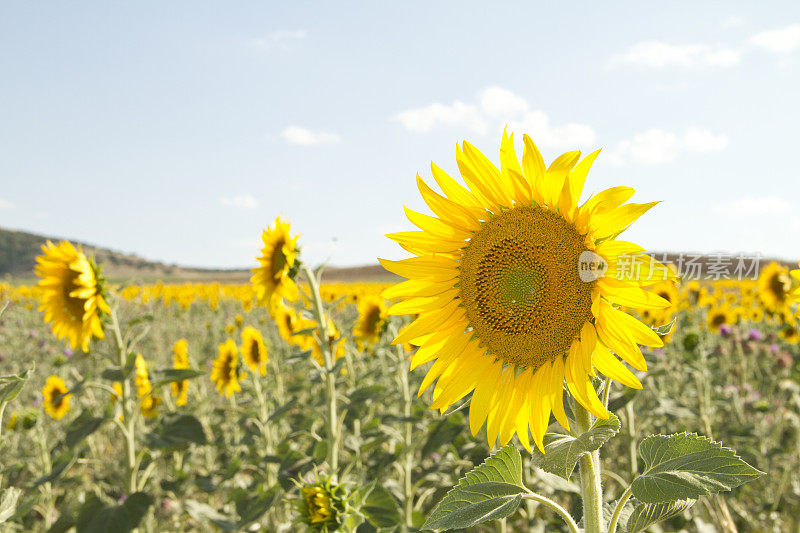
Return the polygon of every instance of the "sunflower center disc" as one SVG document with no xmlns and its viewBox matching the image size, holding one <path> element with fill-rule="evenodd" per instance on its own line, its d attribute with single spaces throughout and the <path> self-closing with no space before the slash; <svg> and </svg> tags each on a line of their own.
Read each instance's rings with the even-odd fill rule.
<svg viewBox="0 0 800 533">
<path fill-rule="evenodd" d="M 510 364 L 536 368 L 560 355 L 566 353 L 583 326 L 591 317 L 591 294 L 596 282 L 582 282 L 579 273 L 580 254 L 588 249 L 574 226 L 558 214 L 537 206 L 526 206 L 515 208 L 492 218 L 473 236 L 463 253 L 459 278 L 459 291 L 470 326 L 488 352 Z"/>
<path fill-rule="evenodd" d="M 62 289 L 63 293 L 65 310 L 74 320 L 79 321 L 83 319 L 86 300 L 71 295 L 72 292 L 81 288 L 78 284 L 79 273 L 72 270 L 68 269 L 66 273 L 66 280 L 62 285 Z"/>
</svg>

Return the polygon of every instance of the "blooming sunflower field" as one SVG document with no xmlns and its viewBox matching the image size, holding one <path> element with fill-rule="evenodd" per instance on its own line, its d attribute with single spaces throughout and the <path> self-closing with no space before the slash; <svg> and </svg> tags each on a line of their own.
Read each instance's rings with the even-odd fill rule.
<svg viewBox="0 0 800 533">
<path fill-rule="evenodd" d="M 433 214 L 405 211 L 418 230 L 391 234 L 407 258 L 380 260 L 386 269 L 408 279 L 399 283 L 324 283 L 324 269 L 302 262 L 302 240 L 287 221 L 277 218 L 264 232 L 250 284 L 139 284 L 103 278 L 102 267 L 69 242 L 47 243 L 37 261 L 37 285 L 0 284 L 0 529 L 7 531 L 402 531 L 464 529 L 479 531 L 800 531 L 800 356 L 797 313 L 800 272 L 778 263 L 768 263 L 748 279 L 688 279 L 625 239 L 623 231 L 658 202 L 632 203 L 633 188 L 616 186 L 582 200 L 585 181 L 598 154 L 565 153 L 547 166 L 528 135 L 519 158 L 510 135 L 503 133 L 498 166 L 467 142 L 456 150 L 460 181 L 431 165 L 439 193 L 418 176 L 419 190 Z M 636 277 L 623 277 L 623 257 L 644 261 Z M 593 275 L 585 279 L 578 267 L 588 259 Z"/>
</svg>

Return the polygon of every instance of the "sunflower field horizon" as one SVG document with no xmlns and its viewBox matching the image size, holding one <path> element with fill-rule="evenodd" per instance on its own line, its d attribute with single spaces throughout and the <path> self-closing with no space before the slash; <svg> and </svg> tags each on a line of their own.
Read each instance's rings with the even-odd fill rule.
<svg viewBox="0 0 800 533">
<path fill-rule="evenodd" d="M 11 3 L 0 7 L 0 177 L 0 521 L 0 532 L 85 533 L 295 532 L 392 533 L 463 531 L 482 533 L 787 533 L 800 531 L 800 221 L 791 155 L 800 57 L 800 6 L 791 3 L 645 6 L 451 2 L 390 4 L 226 4 L 110 5 L 87 0 L 66 6 Z"/>
</svg>

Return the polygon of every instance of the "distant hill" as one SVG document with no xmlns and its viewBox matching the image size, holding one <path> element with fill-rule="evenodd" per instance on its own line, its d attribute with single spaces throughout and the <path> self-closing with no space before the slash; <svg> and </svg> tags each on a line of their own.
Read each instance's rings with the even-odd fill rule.
<svg viewBox="0 0 800 533">
<path fill-rule="evenodd" d="M 185 267 L 145 259 L 133 254 L 128 254 L 75 241 L 70 241 L 74 244 L 80 244 L 87 255 L 94 255 L 97 262 L 103 264 L 103 272 L 106 277 L 114 279 L 132 279 L 147 282 L 161 280 L 168 282 L 208 282 L 215 281 L 231 283 L 245 283 L 249 281 L 250 271 L 246 269 L 209 269 Z M 41 254 L 41 247 L 48 239 L 57 242 L 64 239 L 57 237 L 49 237 L 20 231 L 10 230 L 0 228 L 0 279 L 7 278 L 19 281 L 32 280 L 35 276 L 33 272 L 37 255 Z M 400 278 L 383 269 L 380 265 L 350 268 L 326 268 L 324 276 L 325 281 L 394 281 Z"/>
<path fill-rule="evenodd" d="M 93 254 L 98 262 L 102 263 L 106 277 L 117 280 L 135 280 L 146 282 L 161 280 L 165 282 L 203 282 L 248 283 L 250 276 L 249 269 L 207 269 L 186 267 L 147 260 L 133 254 L 128 254 L 84 243 L 72 242 L 81 245 L 87 254 Z M 5 278 L 17 281 L 33 281 L 35 257 L 41 253 L 41 246 L 49 239 L 55 242 L 63 239 L 0 228 L 0 280 Z M 357 267 L 327 267 L 324 272 L 324 282 L 395 282 L 401 279 L 377 264 Z M 653 253 L 656 259 L 682 266 L 681 271 L 686 274 L 699 269 L 705 275 L 720 269 L 720 258 L 712 254 L 705 255 L 670 253 Z M 751 278 L 756 266 L 762 268 L 774 260 L 788 267 L 796 268 L 797 263 L 762 257 L 755 266 L 750 259 L 743 261 L 744 272 Z M 738 261 L 737 254 L 730 254 L 727 267 L 730 273 L 734 274 Z"/>
</svg>

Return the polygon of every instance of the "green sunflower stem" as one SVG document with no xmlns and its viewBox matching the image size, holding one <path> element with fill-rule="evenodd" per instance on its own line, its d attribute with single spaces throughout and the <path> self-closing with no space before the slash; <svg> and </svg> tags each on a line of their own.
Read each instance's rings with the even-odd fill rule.
<svg viewBox="0 0 800 533">
<path fill-rule="evenodd" d="M 604 533 L 603 514 L 603 501 L 601 481 L 601 473 L 599 455 L 599 450 L 582 456 L 579 461 L 581 493 L 582 497 L 584 529 L 585 533 Z M 578 433 L 582 434 L 591 428 L 591 414 L 576 401 L 574 405 Z"/>
<path fill-rule="evenodd" d="M 123 434 L 126 451 L 127 476 L 126 481 L 128 494 L 134 494 L 138 489 L 138 467 L 136 457 L 135 430 L 135 420 L 131 405 L 132 393 L 129 379 L 122 379 L 122 397 L 120 401 L 122 416 L 122 420 L 119 426 Z M 122 336 L 115 307 L 111 312 L 110 318 L 119 355 L 119 361 L 120 369 L 124 369 L 127 363 L 127 345 Z"/>
<path fill-rule="evenodd" d="M 406 526 L 413 526 L 413 490 L 412 481 L 413 459 L 413 424 L 411 420 L 412 410 L 412 395 L 408 376 L 410 371 L 406 365 L 406 354 L 402 345 L 396 345 L 396 349 L 398 374 L 403 396 L 403 415 L 405 419 L 403 431 L 403 454 L 402 463 L 403 473 L 404 517 Z"/>
<path fill-rule="evenodd" d="M 336 379 L 334 368 L 334 359 L 330 345 L 327 341 L 328 337 L 327 321 L 319 288 L 319 280 L 306 263 L 300 267 L 308 283 L 315 317 L 317 321 L 318 341 L 325 365 L 325 376 L 328 410 L 328 453 L 327 460 L 334 480 L 338 472 L 339 440 L 339 426 L 337 406 Z"/>
</svg>

